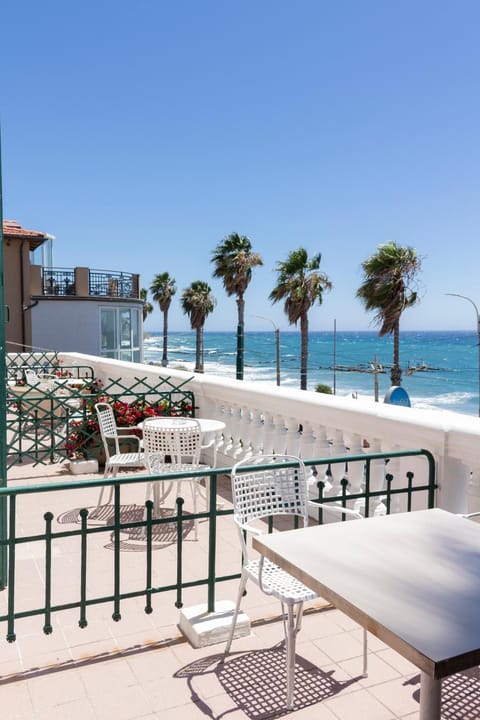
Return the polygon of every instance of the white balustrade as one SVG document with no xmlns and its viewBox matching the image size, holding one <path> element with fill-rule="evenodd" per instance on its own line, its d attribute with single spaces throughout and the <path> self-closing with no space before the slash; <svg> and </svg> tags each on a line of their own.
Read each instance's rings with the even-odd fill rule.
<svg viewBox="0 0 480 720">
<path fill-rule="evenodd" d="M 252 454 L 261 448 L 265 453 L 293 451 L 304 458 L 391 451 L 425 448 L 434 455 L 436 466 L 436 480 L 439 486 L 436 495 L 436 505 L 457 513 L 480 508 L 480 418 L 450 412 L 423 410 L 336 396 L 196 373 L 185 387 L 194 392 L 198 417 L 212 417 L 224 421 L 226 427 L 218 448 L 217 465 L 228 467 L 246 454 Z M 92 366 L 96 376 L 108 383 L 108 378 L 121 377 L 124 386 L 130 378 L 146 377 L 154 383 L 161 377 L 168 377 L 172 384 L 185 382 L 192 376 L 184 371 L 148 365 L 141 365 L 74 353 L 62 353 L 61 358 L 64 364 L 83 364 Z M 427 484 L 427 462 L 421 457 L 412 457 L 396 462 L 401 476 L 400 482 L 404 482 L 406 469 L 415 468 L 414 485 Z M 374 461 L 371 467 L 371 488 L 376 491 L 383 487 L 385 470 L 383 461 Z M 350 462 L 348 469 L 351 491 L 355 492 L 361 482 L 360 471 Z M 345 468 L 333 464 L 332 488 L 338 488 Z M 318 466 L 319 477 L 323 477 L 326 469 Z M 381 501 L 376 501 L 376 510 L 382 512 Z M 396 466 L 392 461 L 386 472 Z"/>
</svg>

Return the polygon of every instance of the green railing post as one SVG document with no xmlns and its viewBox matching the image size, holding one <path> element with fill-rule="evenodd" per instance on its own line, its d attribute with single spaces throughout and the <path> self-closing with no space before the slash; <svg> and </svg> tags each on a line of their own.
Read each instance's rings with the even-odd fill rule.
<svg viewBox="0 0 480 720">
<path fill-rule="evenodd" d="M 52 522 L 54 515 L 49 511 L 44 514 L 44 518 L 46 523 L 45 538 L 45 612 L 44 633 L 47 635 L 51 634 L 53 630 L 51 622 L 52 590 Z"/>
<path fill-rule="evenodd" d="M 215 589 L 216 565 L 217 515 L 216 509 L 217 495 L 217 475 L 213 473 L 209 477 L 208 483 L 209 501 L 209 534 L 208 557 L 208 586 L 207 609 L 210 613 L 215 612 Z"/>
<path fill-rule="evenodd" d="M 6 487 L 7 483 L 6 452 L 7 439 L 6 428 L 7 415 L 6 410 L 6 370 L 5 323 L 6 319 L 4 281 L 4 251 L 3 228 L 3 207 L 2 184 L 1 147 L 1 135 L 0 138 L 0 242 L 1 246 L 0 259 L 0 406 L 1 410 L 0 437 L 0 487 Z M 7 536 L 7 499 L 4 495 L 0 500 L 0 540 L 5 540 Z M 0 548 L 0 590 L 6 587 L 7 581 L 7 547 L 3 544 Z"/>
</svg>

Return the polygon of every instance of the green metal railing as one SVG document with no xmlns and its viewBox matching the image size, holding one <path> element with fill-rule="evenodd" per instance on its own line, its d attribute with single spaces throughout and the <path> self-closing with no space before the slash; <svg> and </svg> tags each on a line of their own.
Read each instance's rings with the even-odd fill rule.
<svg viewBox="0 0 480 720">
<path fill-rule="evenodd" d="M 78 626 L 83 629 L 88 623 L 88 609 L 95 605 L 111 604 L 113 621 L 120 621 L 122 601 L 141 597 L 145 599 L 144 612 L 150 614 L 153 610 L 152 598 L 160 593 L 175 591 L 175 607 L 182 607 L 184 589 L 201 586 L 206 588 L 208 611 L 214 610 L 216 584 L 241 577 L 238 568 L 227 574 L 217 576 L 217 522 L 220 517 L 232 514 L 233 510 L 217 508 L 217 477 L 230 473 L 230 467 L 157 476 L 142 476 L 130 475 L 116 478 L 54 483 L 0 489 L 0 500 L 8 505 L 8 532 L 5 539 L 0 539 L 0 546 L 8 551 L 8 568 L 7 609 L 0 619 L 7 624 L 6 640 L 13 642 L 16 638 L 16 620 L 35 616 L 43 618 L 43 632 L 48 635 L 53 631 L 52 614 L 67 610 L 78 610 Z M 339 496 L 324 498 L 323 480 L 318 481 L 318 501 L 341 502 L 345 507 L 361 499 L 367 512 L 372 503 L 381 497 L 389 513 L 391 506 L 390 499 L 396 496 L 406 497 L 406 506 L 411 510 L 413 497 L 418 496 L 417 507 L 433 508 L 435 496 L 435 466 L 432 454 L 422 449 L 402 452 L 305 460 L 316 474 L 320 468 L 340 463 L 363 463 L 365 482 L 363 492 L 348 496 L 348 482 L 342 484 L 343 490 Z M 128 486 L 145 484 L 157 479 L 163 481 L 208 477 L 208 510 L 194 514 L 184 512 L 182 498 L 177 499 L 174 515 L 153 517 L 151 500 L 138 507 L 139 513 L 130 518 L 122 505 L 122 490 Z M 86 507 L 77 508 L 73 520 L 79 527 L 64 531 L 58 522 L 54 525 L 54 513 L 41 500 L 42 494 L 54 492 L 56 498 L 64 495 L 66 507 L 68 491 L 113 486 L 113 504 L 91 511 Z M 368 489 L 371 462 L 381 460 L 387 464 L 391 458 L 423 457 L 427 465 L 424 484 L 414 484 L 413 472 L 406 471 L 406 481 L 386 474 L 384 487 L 374 493 Z M 207 573 L 202 575 L 201 565 L 195 564 L 199 577 L 185 579 L 184 540 L 194 518 L 207 520 L 208 526 Z M 24 546 L 26 556 L 30 543 L 35 543 L 35 558 L 41 558 L 44 568 L 41 596 L 33 597 L 33 584 L 27 597 L 18 595 L 17 580 L 18 568 L 17 551 Z M 66 602 L 54 601 L 63 578 L 57 577 L 55 561 L 60 554 L 57 543 L 73 542 L 71 554 L 80 554 L 76 597 Z M 104 576 L 92 578 L 89 561 L 89 539 L 103 533 L 108 539 L 108 548 L 113 551 L 109 565 L 111 572 L 111 586 L 108 592 L 93 593 L 92 589 L 105 582 Z M 175 578 L 162 585 L 155 582 L 155 570 L 161 570 L 160 560 L 154 561 L 154 553 L 162 551 L 163 544 L 155 541 L 161 529 L 168 531 L 169 544 L 177 544 Z M 135 568 L 142 561 L 144 579 L 138 587 L 125 588 L 126 578 L 121 574 L 126 559 L 122 536 L 126 533 L 135 537 L 141 552 L 135 552 Z M 42 531 L 20 533 L 16 527 L 26 524 L 18 506 L 26 496 L 35 496 L 36 522 L 42 524 Z M 256 471 L 263 466 L 255 465 Z"/>
<path fill-rule="evenodd" d="M 387 514 L 390 514 L 393 500 L 401 497 L 405 499 L 405 510 L 409 513 L 412 509 L 412 501 L 414 496 L 421 492 L 426 493 L 426 507 L 430 508 L 434 506 L 435 488 L 435 461 L 433 455 L 427 450 L 414 450 L 410 451 L 400 451 L 389 453 L 374 453 L 345 456 L 330 459 L 327 466 L 327 476 L 332 465 L 344 464 L 346 472 L 340 481 L 341 492 L 337 496 L 324 496 L 325 481 L 321 480 L 317 483 L 318 491 L 318 501 L 323 503 L 334 502 L 346 507 L 350 507 L 352 503 L 360 503 L 364 516 L 369 517 L 371 513 L 371 506 L 373 499 L 381 500 Z M 428 481 L 423 485 L 414 485 L 414 473 L 409 470 L 406 474 L 407 486 L 399 488 L 394 486 L 394 474 L 385 471 L 383 488 L 376 490 L 371 490 L 372 463 L 376 461 L 386 461 L 385 469 L 389 463 L 397 458 L 415 457 L 419 455 L 424 456 L 428 464 Z M 352 493 L 348 477 L 348 466 L 356 462 L 365 462 L 364 477 L 361 492 Z"/>
</svg>

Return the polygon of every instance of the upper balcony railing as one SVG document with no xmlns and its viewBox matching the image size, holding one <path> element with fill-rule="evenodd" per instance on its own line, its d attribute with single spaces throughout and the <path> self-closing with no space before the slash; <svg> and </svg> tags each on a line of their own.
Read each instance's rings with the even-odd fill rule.
<svg viewBox="0 0 480 720">
<path fill-rule="evenodd" d="M 115 271 L 83 268 L 55 268 L 45 267 L 41 269 L 41 294 L 45 296 L 109 297 L 114 298 L 139 299 L 139 278 L 138 274 L 127 273 Z"/>
<path fill-rule="evenodd" d="M 89 283 L 90 295 L 96 295 L 113 297 L 134 298 L 138 298 L 139 294 L 138 287 L 138 275 L 128 273 L 97 270 L 89 270 Z"/>
<path fill-rule="evenodd" d="M 75 271 L 72 269 L 56 268 L 42 268 L 42 295 L 76 295 L 75 282 Z"/>
</svg>

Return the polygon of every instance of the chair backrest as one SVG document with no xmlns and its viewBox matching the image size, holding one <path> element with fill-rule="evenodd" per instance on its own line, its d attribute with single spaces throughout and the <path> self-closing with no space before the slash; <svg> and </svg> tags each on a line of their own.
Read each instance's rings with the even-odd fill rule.
<svg viewBox="0 0 480 720">
<path fill-rule="evenodd" d="M 165 424 L 156 425 L 154 419 L 144 421 L 143 430 L 143 439 L 145 458 L 147 468 L 151 473 L 161 464 L 165 463 L 167 456 L 171 464 L 187 464 L 198 465 L 200 461 L 201 444 L 202 436 L 200 424 L 197 420 L 190 418 L 184 424 L 174 421 L 169 425 L 167 418 Z"/>
<path fill-rule="evenodd" d="M 234 509 L 234 518 L 239 528 L 245 558 L 248 562 L 248 550 L 243 531 L 256 527 L 256 533 L 260 530 L 256 521 L 282 515 L 298 516 L 302 518 L 304 526 L 308 525 L 308 488 L 306 467 L 298 457 L 287 455 L 258 455 L 243 460 L 234 465 L 231 472 L 232 486 L 232 498 Z M 256 470 L 255 465 L 267 465 L 268 467 Z"/>
<path fill-rule="evenodd" d="M 32 369 L 26 367 L 24 374 L 27 385 L 34 387 L 40 390 L 50 392 L 54 390 L 56 386 L 55 380 L 51 378 L 45 378 L 41 377 Z"/>
<path fill-rule="evenodd" d="M 99 427 L 107 459 L 108 460 L 110 456 L 110 451 L 108 441 L 108 439 L 113 440 L 115 444 L 115 451 L 116 455 L 120 452 L 119 445 L 117 427 L 113 410 L 109 404 L 104 402 L 95 404 L 95 408 L 97 415 Z"/>
<path fill-rule="evenodd" d="M 25 369 L 24 373 L 25 379 L 27 384 L 31 386 L 37 385 L 40 381 L 40 379 L 37 374 L 36 372 L 31 369 Z"/>
</svg>

